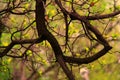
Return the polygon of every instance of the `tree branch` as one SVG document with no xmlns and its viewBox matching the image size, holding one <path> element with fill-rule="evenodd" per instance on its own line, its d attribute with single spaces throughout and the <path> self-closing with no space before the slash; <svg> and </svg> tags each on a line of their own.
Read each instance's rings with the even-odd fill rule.
<svg viewBox="0 0 120 80">
<path fill-rule="evenodd" d="M 11 50 L 14 45 L 19 44 L 26 44 L 35 43 L 39 43 L 43 41 L 43 40 L 39 38 L 40 39 L 35 39 L 23 40 L 16 40 L 11 42 L 5 49 L 1 54 L 0 52 L 0 57 L 2 57 L 6 56 L 9 51 Z"/>
<path fill-rule="evenodd" d="M 82 20 L 83 17 L 84 18 L 88 20 L 95 20 L 104 19 L 108 18 L 113 17 L 120 14 L 120 10 L 119 10 L 115 12 L 110 13 L 101 15 L 87 16 L 81 16 L 74 11 L 75 12 L 70 12 L 65 9 L 62 5 L 60 1 L 61 0 L 55 0 L 56 3 L 59 7 L 63 13 L 67 13 L 69 16 L 75 20 L 79 20 L 77 19 L 81 20 Z M 80 19 L 80 18 L 81 18 L 81 19 Z"/>
<path fill-rule="evenodd" d="M 75 63 L 80 65 L 81 64 L 87 64 L 96 60 L 104 55 L 111 49 L 113 48 L 109 46 L 104 48 L 103 49 L 94 55 L 86 58 L 76 58 L 72 57 L 64 56 L 64 60 L 69 63 Z"/>
<path fill-rule="evenodd" d="M 120 14 L 120 10 L 112 13 L 100 15 L 91 16 L 86 17 L 85 15 L 84 17 L 85 17 L 87 18 L 85 19 L 91 20 L 95 20 L 104 19 L 108 18 L 113 17 Z"/>
<path fill-rule="evenodd" d="M 65 73 L 69 79 L 70 80 L 74 80 L 74 77 L 72 73 L 68 68 L 65 62 L 64 61 L 62 51 L 58 42 L 55 38 L 47 29 L 45 23 L 45 13 L 44 4 L 42 0 L 36 0 L 36 25 L 38 33 L 39 38 L 41 36 L 50 43 L 51 46 L 55 54 L 55 56 L 57 60 L 57 61 L 60 65 Z"/>
<path fill-rule="evenodd" d="M 61 0 L 55 0 L 57 5 L 58 5 L 62 12 L 68 14 L 72 20 L 78 20 L 84 23 L 85 26 L 87 30 L 89 30 L 94 33 L 97 38 L 97 42 L 99 42 L 105 47 L 103 49 L 94 55 L 90 57 L 86 58 L 81 58 L 83 59 L 79 58 L 76 58 L 72 57 L 64 56 L 64 60 L 69 63 L 85 64 L 89 63 L 95 60 L 96 60 L 107 53 L 111 48 L 112 50 L 112 48 L 109 44 L 104 38 L 100 32 L 95 27 L 90 24 L 89 20 L 103 19 L 106 18 L 112 17 L 118 14 L 120 14 L 120 11 L 109 14 L 97 16 L 89 16 L 91 17 L 87 16 L 89 17 L 85 16 L 81 16 L 76 12 L 68 12 L 62 5 L 60 1 Z"/>
</svg>

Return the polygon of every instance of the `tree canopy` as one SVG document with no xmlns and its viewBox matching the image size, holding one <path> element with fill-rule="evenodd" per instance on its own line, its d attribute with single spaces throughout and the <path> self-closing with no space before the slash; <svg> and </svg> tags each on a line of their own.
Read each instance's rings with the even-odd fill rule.
<svg viewBox="0 0 120 80">
<path fill-rule="evenodd" d="M 74 80 L 79 80 L 83 78 L 86 80 L 88 80 L 88 74 L 90 79 L 91 80 L 101 80 L 101 78 L 105 80 L 109 80 L 109 77 L 103 78 L 101 76 L 110 76 L 113 72 L 117 72 L 114 74 L 119 76 L 119 71 L 117 71 L 113 71 L 116 65 L 118 70 L 120 66 L 118 66 L 120 57 L 119 51 L 120 29 L 119 27 L 120 23 L 119 17 L 120 11 L 120 0 L 62 0 L 0 0 L 0 59 L 0 67 L 1 69 L 0 78 L 3 78 L 3 80 L 33 80 L 67 80 L 65 79 Z M 98 71 L 102 71 L 97 74 L 101 77 L 94 77 L 88 69 L 92 70 L 92 68 L 95 75 Z M 110 77 L 111 79 L 120 80 L 120 76 L 115 79 L 115 77 Z M 83 66 L 85 69 L 85 73 L 81 72 Z M 101 74 L 105 72 L 107 73 L 103 75 L 99 75 Z M 83 75 L 87 72 L 87 76 Z"/>
</svg>

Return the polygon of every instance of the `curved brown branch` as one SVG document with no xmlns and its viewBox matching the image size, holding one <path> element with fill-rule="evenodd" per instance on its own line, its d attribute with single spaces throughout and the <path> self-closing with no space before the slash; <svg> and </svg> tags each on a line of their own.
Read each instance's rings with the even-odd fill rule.
<svg viewBox="0 0 120 80">
<path fill-rule="evenodd" d="M 6 56 L 9 51 L 11 50 L 14 45 L 19 44 L 26 44 L 35 43 L 39 43 L 43 41 L 43 40 L 39 38 L 40 39 L 36 39 L 24 40 L 16 40 L 11 42 L 5 49 L 1 54 L 0 52 L 0 57 L 2 57 Z"/>
<path fill-rule="evenodd" d="M 104 55 L 111 49 L 113 48 L 109 46 L 104 48 L 103 49 L 94 55 L 90 57 L 84 58 L 76 58 L 72 57 L 64 56 L 64 60 L 69 63 L 83 64 L 87 64 L 96 60 Z"/>
</svg>

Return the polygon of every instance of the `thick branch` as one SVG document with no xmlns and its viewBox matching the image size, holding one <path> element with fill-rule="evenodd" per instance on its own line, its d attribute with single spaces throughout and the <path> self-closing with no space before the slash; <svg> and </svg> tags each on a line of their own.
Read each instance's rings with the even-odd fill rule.
<svg viewBox="0 0 120 80">
<path fill-rule="evenodd" d="M 41 36 L 49 42 L 55 54 L 55 56 L 57 60 L 57 61 L 60 65 L 65 73 L 69 79 L 70 80 L 74 80 L 74 78 L 71 71 L 69 70 L 65 62 L 64 61 L 62 51 L 57 41 L 53 35 L 47 30 L 45 23 L 45 13 L 44 4 L 42 0 L 36 0 L 36 25 L 39 37 Z"/>
</svg>

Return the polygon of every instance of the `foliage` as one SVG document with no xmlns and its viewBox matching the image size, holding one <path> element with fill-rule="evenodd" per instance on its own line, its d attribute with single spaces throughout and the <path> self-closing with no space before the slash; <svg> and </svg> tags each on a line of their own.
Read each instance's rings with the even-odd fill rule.
<svg viewBox="0 0 120 80">
<path fill-rule="evenodd" d="M 119 26 L 120 22 L 119 17 L 120 11 L 119 4 L 120 0 L 111 0 L 113 1 L 107 0 L 0 0 L 0 59 L 0 80 L 17 80 L 15 79 L 24 80 L 68 80 L 66 79 L 74 80 L 87 79 L 81 75 L 80 70 L 84 68 L 89 70 L 88 76 L 90 80 L 119 80 L 120 78 L 119 64 L 120 58 L 119 43 L 120 37 L 119 32 L 120 34 Z M 43 12 L 45 8 L 45 13 Z M 111 50 L 112 46 L 114 48 Z"/>
</svg>

